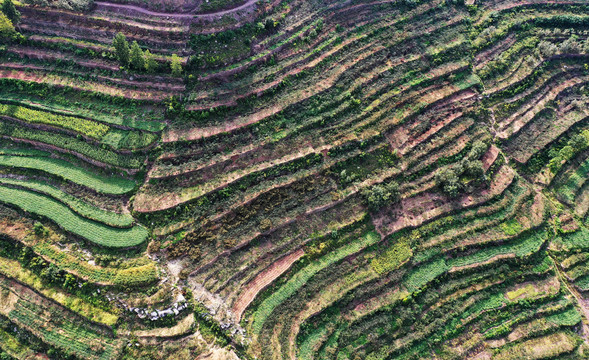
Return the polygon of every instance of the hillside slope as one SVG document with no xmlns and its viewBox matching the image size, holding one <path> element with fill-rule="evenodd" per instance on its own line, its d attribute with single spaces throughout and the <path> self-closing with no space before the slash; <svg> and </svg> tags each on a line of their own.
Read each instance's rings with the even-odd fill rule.
<svg viewBox="0 0 589 360">
<path fill-rule="evenodd" d="M 191 1 L 22 1 L 6 0 L 0 11 L 0 110 L 0 357 L 8 359 L 372 359 L 589 359 L 589 22 L 589 4 L 584 0 L 381 0 Z"/>
</svg>

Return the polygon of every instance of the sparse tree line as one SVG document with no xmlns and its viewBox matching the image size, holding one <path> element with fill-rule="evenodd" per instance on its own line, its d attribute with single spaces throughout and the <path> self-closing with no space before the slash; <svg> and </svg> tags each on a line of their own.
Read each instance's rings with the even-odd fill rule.
<svg viewBox="0 0 589 360">
<path fill-rule="evenodd" d="M 27 4 L 41 6 L 45 6 L 75 11 L 87 11 L 91 9 L 94 5 L 94 0 L 21 0 Z"/>
<path fill-rule="evenodd" d="M 148 50 L 142 50 L 136 40 L 134 41 L 130 45 L 125 36 L 120 32 L 116 34 L 113 40 L 113 45 L 115 49 L 116 56 L 122 67 L 129 68 L 138 71 L 145 71 L 149 73 L 153 73 L 159 69 L 160 65 L 155 59 L 154 55 Z M 173 76 L 180 76 L 183 70 L 181 60 L 177 54 L 173 54 L 171 58 L 170 67 Z"/>
</svg>

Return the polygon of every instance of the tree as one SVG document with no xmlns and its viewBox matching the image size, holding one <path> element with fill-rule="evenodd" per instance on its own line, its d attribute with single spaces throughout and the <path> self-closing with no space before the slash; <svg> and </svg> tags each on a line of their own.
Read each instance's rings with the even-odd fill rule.
<svg viewBox="0 0 589 360">
<path fill-rule="evenodd" d="M 5 15 L 1 12 L 0 13 L 0 42 L 2 42 L 9 41 L 14 39 L 17 33 L 10 19 Z"/>
<path fill-rule="evenodd" d="M 399 199 L 398 183 L 392 182 L 388 184 L 381 184 L 375 185 L 370 188 L 365 189 L 362 194 L 369 207 L 374 210 L 377 210 L 386 205 L 395 202 Z"/>
<path fill-rule="evenodd" d="M 454 197 L 458 195 L 460 188 L 459 180 L 458 176 L 454 170 L 450 168 L 443 168 L 438 171 L 435 175 L 435 181 L 436 185 L 442 189 L 444 193 L 445 193 L 451 197 Z"/>
<path fill-rule="evenodd" d="M 126 38 L 123 34 L 119 32 L 116 35 L 113 41 L 113 44 L 115 48 L 117 58 L 122 65 L 125 66 L 129 65 L 130 57 L 130 52 L 129 45 Z"/>
<path fill-rule="evenodd" d="M 134 41 L 131 46 L 130 53 L 130 63 L 133 68 L 137 70 L 143 70 L 145 67 L 145 61 L 143 52 L 136 41 Z"/>
<path fill-rule="evenodd" d="M 4 0 L 3 4 L 2 5 L 1 10 L 12 23 L 13 24 L 17 24 L 20 20 L 21 13 L 16 9 L 16 8 L 12 0 Z"/>
<path fill-rule="evenodd" d="M 145 70 L 149 73 L 155 72 L 156 71 L 158 67 L 158 63 L 155 59 L 153 55 L 149 50 L 145 50 L 144 55 L 144 66 Z"/>
<path fill-rule="evenodd" d="M 488 145 L 484 143 L 485 142 L 479 140 L 479 141 L 474 142 L 467 156 L 468 161 L 469 160 L 474 160 L 478 159 L 487 151 L 488 147 Z"/>
<path fill-rule="evenodd" d="M 180 76 L 182 72 L 182 66 L 181 61 L 177 54 L 173 54 L 172 57 L 170 65 L 172 71 L 172 75 L 175 76 Z"/>
</svg>

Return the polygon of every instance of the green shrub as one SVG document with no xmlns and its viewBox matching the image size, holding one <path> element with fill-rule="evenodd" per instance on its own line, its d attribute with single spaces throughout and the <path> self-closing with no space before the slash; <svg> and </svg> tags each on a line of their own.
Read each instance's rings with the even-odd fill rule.
<svg viewBox="0 0 589 360">
<path fill-rule="evenodd" d="M 24 3 L 33 5 L 48 6 L 69 10 L 82 11 L 86 11 L 91 9 L 94 3 L 94 0 L 23 0 Z"/>
<path fill-rule="evenodd" d="M 181 75 L 183 70 L 182 67 L 181 59 L 175 54 L 173 54 L 171 60 L 170 66 L 172 73 L 173 76 L 177 76 L 177 77 Z"/>
<path fill-rule="evenodd" d="M 9 42 L 13 40 L 17 35 L 17 33 L 12 22 L 4 13 L 0 12 L 0 43 L 5 42 Z"/>
</svg>

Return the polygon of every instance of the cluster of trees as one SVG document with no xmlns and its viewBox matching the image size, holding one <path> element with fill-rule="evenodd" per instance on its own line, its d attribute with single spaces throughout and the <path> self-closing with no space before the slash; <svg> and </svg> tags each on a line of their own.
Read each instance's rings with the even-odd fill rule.
<svg viewBox="0 0 589 360">
<path fill-rule="evenodd" d="M 387 184 L 378 184 L 371 187 L 363 190 L 362 194 L 368 206 L 373 210 L 377 210 L 388 204 L 398 201 L 400 193 L 399 192 L 399 185 L 395 182 L 391 182 Z"/>
<path fill-rule="evenodd" d="M 476 141 L 472 146 L 468 154 L 459 162 L 452 166 L 441 169 L 435 174 L 435 181 L 437 186 L 446 194 L 451 197 L 457 196 L 464 187 L 464 186 L 460 179 L 462 177 L 466 177 L 475 180 L 475 182 L 481 182 L 486 181 L 486 177 L 482 163 L 479 159 L 486 151 L 488 147 L 488 145 L 481 141 Z"/>
<path fill-rule="evenodd" d="M 38 274 L 43 280 L 67 290 L 75 290 L 80 283 L 77 278 L 61 269 L 52 263 L 49 263 L 41 257 L 36 255 L 29 247 L 23 247 L 18 257 L 18 260 L 24 267 L 29 269 Z"/>
<path fill-rule="evenodd" d="M 568 39 L 557 44 L 548 41 L 542 40 L 538 45 L 536 49 L 536 54 L 545 58 L 553 56 L 559 53 L 563 53 L 567 54 L 574 53 L 580 53 L 582 52 L 589 53 L 589 39 L 581 41 L 578 36 L 573 34 Z M 559 34 L 555 33 L 552 35 L 556 36 Z"/>
<path fill-rule="evenodd" d="M 155 59 L 152 53 L 148 50 L 143 51 L 135 40 L 130 46 L 125 36 L 121 33 L 117 33 L 113 41 L 117 58 L 122 66 L 130 68 L 139 71 L 146 71 L 150 73 L 154 72 L 159 68 L 159 64 Z M 173 54 L 170 65 L 173 76 L 180 76 L 182 72 L 182 64 L 180 58 L 175 54 Z"/>
</svg>

